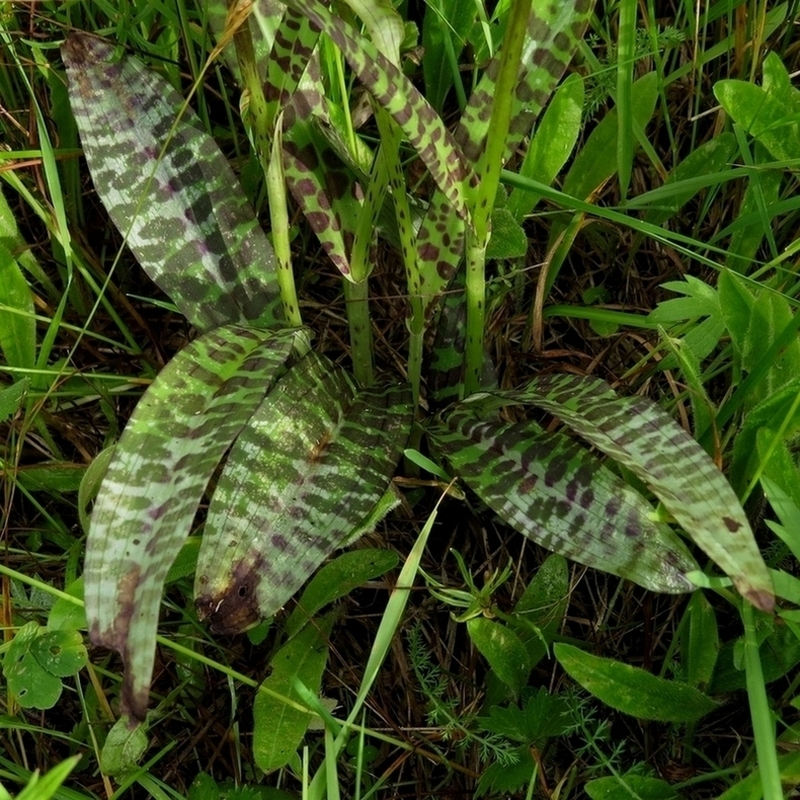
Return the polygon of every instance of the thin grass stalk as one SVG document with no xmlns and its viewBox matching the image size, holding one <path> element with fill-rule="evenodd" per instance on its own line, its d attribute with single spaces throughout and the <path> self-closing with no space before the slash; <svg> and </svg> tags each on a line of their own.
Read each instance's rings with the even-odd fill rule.
<svg viewBox="0 0 800 800">
<path fill-rule="evenodd" d="M 467 334 L 465 360 L 465 394 L 469 395 L 479 389 L 484 353 L 485 309 L 485 279 L 486 251 L 490 234 L 490 219 L 500 178 L 506 140 L 512 113 L 513 99 L 518 77 L 520 60 L 530 14 L 531 0 L 516 0 L 510 10 L 492 108 L 491 120 L 486 145 L 476 168 L 478 179 L 477 189 L 473 191 L 472 228 L 467 230 L 466 245 L 467 270 L 466 277 Z"/>
<path fill-rule="evenodd" d="M 419 535 L 400 573 L 396 586 L 389 599 L 378 629 L 363 675 L 362 681 L 355 702 L 339 734 L 333 742 L 333 753 L 337 758 L 347 742 L 351 730 L 355 728 L 354 723 L 364 705 L 380 669 L 388 653 L 395 634 L 399 627 L 429 536 L 438 513 L 439 503 L 447 495 L 444 491 Z M 325 763 L 317 771 L 310 785 L 308 795 L 309 800 L 324 800 L 326 775 Z"/>
<path fill-rule="evenodd" d="M 755 625 L 755 612 L 752 606 L 745 602 L 742 606 L 742 611 L 745 635 L 744 646 L 744 658 L 748 701 L 750 709 L 763 796 L 772 800 L 783 798 L 783 793 L 777 756 L 775 736 L 775 722 L 769 704 L 759 652 L 759 640 Z"/>
<path fill-rule="evenodd" d="M 618 112 L 617 167 L 619 179 L 621 201 L 625 201 L 630 183 L 633 153 L 633 141 L 634 137 L 631 98 L 635 49 L 637 0 L 622 0 L 620 7 L 617 61 L 616 106 Z"/>
<path fill-rule="evenodd" d="M 271 119 L 262 84 L 258 71 L 252 38 L 246 18 L 235 31 L 233 39 L 247 100 L 247 109 L 253 143 L 266 180 L 273 244 L 276 257 L 277 276 L 284 312 L 290 327 L 298 327 L 302 324 L 291 262 L 286 188 L 282 160 L 282 113 L 278 114 L 275 120 Z"/>
</svg>

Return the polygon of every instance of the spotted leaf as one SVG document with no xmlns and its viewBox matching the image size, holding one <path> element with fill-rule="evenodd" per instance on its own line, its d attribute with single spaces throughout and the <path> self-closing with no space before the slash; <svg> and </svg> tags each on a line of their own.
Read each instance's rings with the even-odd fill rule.
<svg viewBox="0 0 800 800">
<path fill-rule="evenodd" d="M 504 521 L 539 544 L 570 559 L 631 580 L 654 591 L 677 593 L 691 591 L 694 587 L 684 574 L 698 567 L 676 534 L 668 526 L 651 521 L 652 507 L 638 493 L 611 472 L 577 442 L 559 433 L 545 433 L 535 422 L 509 423 L 482 420 L 473 414 L 469 403 L 462 403 L 446 416 L 446 422 L 431 429 L 435 447 L 445 456 L 453 471 Z"/>
<path fill-rule="evenodd" d="M 464 192 L 464 184 L 474 181 L 474 177 L 458 146 L 437 113 L 396 65 L 391 62 L 370 40 L 360 34 L 348 23 L 332 14 L 319 0 L 291 0 L 286 4 L 306 16 L 313 28 L 328 35 L 340 49 L 354 72 L 366 88 L 397 122 L 429 171 L 437 186 L 450 205 L 451 212 L 465 219 L 469 218 Z"/>
<path fill-rule="evenodd" d="M 282 315 L 273 252 L 224 156 L 180 95 L 165 80 L 131 56 L 113 60 L 114 48 L 96 37 L 73 32 L 61 48 L 70 82 L 70 96 L 88 164 L 99 196 L 142 267 L 194 325 L 203 330 L 228 323 L 270 325 L 281 321 Z"/>
<path fill-rule="evenodd" d="M 382 498 L 399 459 L 412 422 L 408 388 L 395 386 L 357 390 L 346 373 L 323 357 L 312 353 L 301 360 L 271 391 L 240 436 L 230 454 L 209 509 L 194 589 L 200 616 L 210 620 L 213 631 L 236 633 L 275 613 L 333 550 L 350 542 L 352 533 Z"/>
<path fill-rule="evenodd" d="M 749 522 L 730 484 L 702 448 L 656 404 L 643 397 L 619 398 L 607 383 L 595 377 L 564 374 L 549 374 L 535 378 L 523 390 L 497 393 L 497 398 L 533 404 L 555 415 L 592 444 L 625 466 L 649 486 L 668 510 L 704 552 L 728 575 L 745 598 L 763 611 L 771 611 L 775 602 L 770 576 L 754 539 Z"/>
<path fill-rule="evenodd" d="M 154 660 L 159 603 L 166 575 L 186 539 L 199 504 L 212 473 L 294 351 L 306 347 L 306 335 L 291 331 L 276 333 L 228 325 L 194 340 L 162 370 L 137 406 L 116 448 L 93 509 L 85 563 L 85 604 L 92 643 L 119 651 L 127 668 L 122 691 L 123 710 L 140 721 L 145 715 Z"/>
<path fill-rule="evenodd" d="M 593 6 L 592 0 L 576 0 L 566 3 L 553 3 L 548 0 L 534 0 L 529 18 L 505 154 L 507 160 L 530 130 L 570 61 L 582 37 Z M 417 237 L 417 248 L 426 312 L 430 314 L 455 274 L 464 251 L 465 224 L 453 211 L 446 196 L 437 191 L 431 199 L 426 217 L 419 229 Z M 487 135 L 500 60 L 499 52 L 485 70 L 464 111 L 454 136 L 470 163 L 475 163 L 483 151 Z M 445 349 L 451 351 L 435 355 L 431 368 L 435 373 L 439 361 L 445 371 L 451 371 L 453 363 L 462 363 L 462 348 L 451 345 Z M 438 384 L 445 385 L 447 378 Z"/>
</svg>

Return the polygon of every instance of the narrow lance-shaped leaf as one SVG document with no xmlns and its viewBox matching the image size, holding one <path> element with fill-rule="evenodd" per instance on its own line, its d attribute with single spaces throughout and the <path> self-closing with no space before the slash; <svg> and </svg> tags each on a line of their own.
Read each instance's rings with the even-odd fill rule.
<svg viewBox="0 0 800 800">
<path fill-rule="evenodd" d="M 506 158 L 513 152 L 530 129 L 570 61 L 588 21 L 593 4 L 590 0 L 577 0 L 567 3 L 553 3 L 548 0 L 534 0 L 528 23 L 527 35 L 520 64 L 520 73 L 506 148 Z M 428 214 L 418 233 L 418 249 L 427 305 L 437 299 L 453 276 L 463 253 L 464 225 L 453 213 L 445 196 L 437 191 L 429 205 Z M 500 63 L 497 55 L 490 63 L 470 98 L 454 136 L 470 163 L 475 163 L 482 152 L 488 131 L 492 99 Z"/>
<path fill-rule="evenodd" d="M 407 387 L 372 388 L 357 392 L 345 373 L 320 355 L 308 354 L 275 386 L 242 432 L 230 454 L 209 509 L 196 577 L 195 592 L 199 615 L 209 618 L 214 631 L 236 633 L 275 613 L 333 550 L 350 542 L 352 532 L 367 517 L 386 491 L 412 424 L 410 398 Z"/>
<path fill-rule="evenodd" d="M 436 448 L 448 459 L 453 471 L 506 523 L 544 547 L 586 565 L 623 577 L 654 591 L 676 593 L 692 591 L 694 586 L 684 575 L 698 567 L 679 538 L 668 526 L 651 521 L 652 507 L 638 493 L 611 472 L 577 442 L 562 434 L 545 432 L 533 422 L 508 424 L 476 418 L 466 402 L 447 415 L 446 423 L 431 430 Z"/>
<path fill-rule="evenodd" d="M 220 328 L 192 342 L 163 369 L 138 404 L 116 448 L 94 508 L 88 540 L 85 569 L 85 603 L 92 643 L 116 650 L 122 655 L 126 670 L 122 693 L 123 710 L 137 720 L 144 720 L 154 660 L 159 605 L 165 577 L 190 530 L 196 510 L 213 471 L 295 348 L 308 346 L 295 330 L 275 333 L 233 326 Z"/>
<path fill-rule="evenodd" d="M 563 374 L 550 374 L 537 377 L 522 390 L 497 393 L 498 398 L 534 404 L 555 415 L 594 445 L 628 468 L 650 487 L 667 509 L 701 548 L 728 575 L 745 598 L 761 610 L 772 611 L 774 601 L 771 579 L 754 539 L 748 519 L 728 482 L 702 448 L 657 405 L 643 397 L 619 398 L 607 383 L 595 377 Z"/>
<path fill-rule="evenodd" d="M 90 171 L 101 199 L 145 271 L 172 299 L 193 325 L 203 330 L 228 323 L 272 325 L 282 318 L 273 252 L 224 156 L 191 110 L 184 108 L 183 98 L 160 76 L 129 55 L 114 63 L 112 46 L 94 37 L 73 32 L 61 49 L 70 81 L 70 96 Z"/>
<path fill-rule="evenodd" d="M 333 16 L 319 0 L 291 0 L 286 4 L 308 17 L 313 28 L 325 33 L 335 42 L 359 79 L 382 107 L 388 111 L 403 130 L 411 145 L 417 152 L 440 190 L 447 199 L 453 213 L 464 219 L 470 218 L 464 195 L 464 183 L 475 179 L 450 133 L 439 116 L 409 80 L 375 45 L 340 18 Z"/>
</svg>

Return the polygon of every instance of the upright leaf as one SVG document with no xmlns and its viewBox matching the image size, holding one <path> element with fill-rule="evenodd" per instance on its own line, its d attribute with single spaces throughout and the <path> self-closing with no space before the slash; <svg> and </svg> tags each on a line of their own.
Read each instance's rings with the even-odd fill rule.
<svg viewBox="0 0 800 800">
<path fill-rule="evenodd" d="M 0 350 L 7 365 L 27 369 L 34 368 L 36 361 L 36 324 L 34 314 L 33 297 L 29 286 L 16 260 L 4 244 L 0 240 Z"/>
<path fill-rule="evenodd" d="M 445 455 L 455 473 L 507 523 L 542 546 L 574 560 L 633 581 L 655 591 L 678 593 L 691 591 L 694 587 L 684 574 L 697 566 L 677 536 L 666 526 L 655 523 L 649 518 L 653 510 L 645 500 L 576 442 L 559 433 L 546 433 L 531 422 L 508 424 L 480 420 L 471 414 L 466 402 L 446 417 L 446 424 L 431 431 L 437 449 Z"/>
<path fill-rule="evenodd" d="M 380 105 L 387 110 L 401 127 L 455 213 L 465 219 L 469 217 L 464 195 L 464 184 L 473 179 L 472 173 L 459 148 L 439 116 L 409 80 L 376 46 L 343 20 L 335 16 L 318 0 L 291 0 L 287 4 L 307 17 L 313 28 L 328 35 L 340 49 L 354 72 Z"/>
<path fill-rule="evenodd" d="M 195 594 L 200 615 L 210 619 L 214 631 L 236 633 L 275 613 L 335 548 L 346 545 L 353 530 L 367 517 L 386 491 L 410 429 L 411 407 L 407 389 L 393 386 L 357 391 L 345 372 L 313 352 L 300 361 L 273 389 L 250 420 L 231 451 L 209 510 L 203 544 L 198 562 Z"/>
<path fill-rule="evenodd" d="M 118 651 L 124 659 L 126 670 L 122 693 L 123 710 L 137 720 L 144 720 L 153 665 L 160 598 L 166 574 L 188 535 L 197 507 L 214 469 L 296 347 L 297 332 L 289 331 L 276 334 L 232 326 L 218 329 L 192 342 L 162 370 L 137 406 L 116 447 L 94 507 L 88 539 L 85 569 L 85 601 L 91 641 Z"/>
<path fill-rule="evenodd" d="M 203 330 L 230 323 L 272 325 L 282 317 L 272 250 L 223 154 L 182 99 L 167 82 L 132 56 L 113 62 L 113 46 L 86 34 L 72 33 L 61 48 L 70 81 L 70 96 L 90 171 L 101 199 L 145 271 L 172 299 L 193 325 Z"/>
</svg>

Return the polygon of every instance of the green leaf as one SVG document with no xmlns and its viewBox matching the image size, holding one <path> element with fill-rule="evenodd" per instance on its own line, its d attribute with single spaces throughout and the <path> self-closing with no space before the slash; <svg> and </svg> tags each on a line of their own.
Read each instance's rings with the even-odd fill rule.
<svg viewBox="0 0 800 800">
<path fill-rule="evenodd" d="M 486 260 L 492 260 L 509 259 L 523 257 L 528 251 L 528 240 L 525 232 L 509 210 L 505 208 L 495 208 L 492 214 L 491 222 L 492 232 L 486 252 Z"/>
<path fill-rule="evenodd" d="M 201 537 L 197 536 L 191 536 L 186 539 L 177 555 L 169 570 L 165 579 L 165 584 L 169 584 L 191 575 L 195 572 L 201 545 Z"/>
<path fill-rule="evenodd" d="M 707 357 L 717 345 L 726 327 L 726 323 L 722 308 L 720 293 L 697 278 L 687 275 L 684 280 L 667 282 L 661 287 L 684 296 L 663 301 L 647 316 L 647 322 L 668 326 L 672 323 L 693 322 L 687 333 L 683 335 L 681 340 L 692 352 L 698 361 Z M 674 366 L 676 359 L 668 356 L 667 367 Z"/>
<path fill-rule="evenodd" d="M 481 797 L 487 794 L 505 796 L 516 793 L 530 784 L 532 779 L 537 773 L 538 767 L 529 747 L 522 746 L 510 753 L 517 758 L 514 763 L 508 764 L 498 760 L 487 767 L 482 774 L 476 786 L 475 797 Z"/>
<path fill-rule="evenodd" d="M 729 132 L 723 132 L 696 148 L 680 162 L 670 174 L 665 184 L 675 189 L 675 193 L 648 210 L 645 218 L 648 223 L 655 225 L 661 225 L 673 216 L 700 191 L 695 181 L 699 176 L 713 175 L 724 170 L 736 150 L 735 136 Z M 688 282 L 691 276 L 686 275 L 685 278 Z M 680 188 L 684 182 L 687 188 Z"/>
<path fill-rule="evenodd" d="M 546 654 L 548 645 L 552 642 L 562 623 L 569 601 L 569 571 L 567 561 L 559 554 L 551 554 L 539 568 L 514 607 L 511 624 L 517 631 L 528 653 L 534 667 Z"/>
<path fill-rule="evenodd" d="M 697 544 L 723 569 L 746 599 L 761 610 L 770 611 L 774 604 L 770 578 L 753 536 L 749 522 L 736 496 L 725 478 L 702 448 L 659 407 L 644 397 L 621 398 L 603 381 L 594 377 L 551 373 L 537 377 L 520 391 L 497 393 L 498 397 L 531 403 L 555 415 L 588 441 L 622 464 L 648 485 Z"/>
<path fill-rule="evenodd" d="M 109 732 L 102 749 L 101 756 L 101 768 L 104 773 L 118 779 L 124 778 L 139 769 L 140 761 L 149 746 L 146 725 L 132 719 L 123 714 L 116 722 Z"/>
<path fill-rule="evenodd" d="M 332 551 L 349 543 L 388 488 L 411 426 L 411 402 L 407 387 L 379 387 L 357 391 L 345 372 L 320 355 L 309 353 L 278 383 L 248 422 L 231 451 L 208 512 L 195 585 L 196 602 L 201 617 L 209 619 L 214 631 L 231 633 L 240 631 L 277 612 Z"/>
<path fill-rule="evenodd" d="M 795 110 L 771 96 L 761 88 L 752 83 L 738 80 L 724 80 L 716 82 L 713 89 L 716 98 L 732 119 L 766 147 L 777 161 L 784 161 L 800 159 L 800 123 Z"/>
<path fill-rule="evenodd" d="M 2 190 L 0 190 L 0 246 L 10 253 L 16 261 L 16 263 L 45 288 L 51 298 L 58 298 L 58 293 L 50 279 L 38 263 L 27 243 L 19 232 L 15 214 L 11 208 Z M 47 72 L 52 73 L 52 67 Z M 54 115 L 58 114 L 53 108 Z"/>
<path fill-rule="evenodd" d="M 473 491 L 507 523 L 542 546 L 578 562 L 630 579 L 655 591 L 681 593 L 695 588 L 684 575 L 697 567 L 678 537 L 666 526 L 652 521 L 652 506 L 575 441 L 559 433 L 546 433 L 532 422 L 508 424 L 487 421 L 479 398 L 495 396 L 476 396 L 458 406 L 446 416 L 446 425 L 431 429 L 435 447 L 445 455 L 456 475 L 462 478 Z"/>
<path fill-rule="evenodd" d="M 17 381 L 11 385 L 0 390 L 0 423 L 5 422 L 17 412 L 21 406 L 26 393 L 30 385 L 30 379 L 26 377 Z"/>
<path fill-rule="evenodd" d="M 770 223 L 773 215 L 777 212 L 784 175 L 784 171 L 779 169 L 770 169 L 765 162 L 771 161 L 771 156 L 760 143 L 756 141 L 753 158 L 756 167 L 748 177 L 746 188 L 735 221 L 711 240 L 709 244 L 715 244 L 717 240 L 729 235 L 728 252 L 725 263 L 727 267 L 741 273 L 748 273 L 755 265 L 759 248 L 766 237 L 773 239 Z"/>
<path fill-rule="evenodd" d="M 576 156 L 564 180 L 563 193 L 579 199 L 587 199 L 604 184 L 617 170 L 616 150 L 618 135 L 618 116 L 616 110 L 611 110 L 593 130 Z M 638 79 L 632 86 L 632 118 L 639 127 L 644 129 L 652 116 L 658 94 L 658 76 L 656 72 L 650 72 Z M 551 234 L 550 240 L 554 242 L 555 230 Z"/>
<path fill-rule="evenodd" d="M 27 467 L 18 467 L 17 472 L 17 478 L 21 486 L 30 491 L 47 491 L 57 494 L 78 491 L 87 468 L 85 464 L 77 463 L 65 463 L 53 462 L 41 466 Z"/>
<path fill-rule="evenodd" d="M 92 179 L 111 217 L 145 271 L 167 293 L 193 325 L 203 330 L 230 323 L 271 325 L 282 320 L 274 254 L 223 154 L 170 84 L 133 57 L 125 56 L 115 63 L 113 46 L 86 34 L 72 33 L 63 45 L 62 54 L 69 78 L 71 100 Z"/>
<path fill-rule="evenodd" d="M 613 660 L 592 655 L 571 645 L 557 642 L 554 646 L 555 656 L 567 673 L 586 690 L 610 707 L 640 719 L 679 723 L 694 721 L 717 708 L 717 703 L 690 685 L 660 678 L 642 669 Z"/>
<path fill-rule="evenodd" d="M 292 637 L 321 609 L 328 604 L 344 596 L 367 581 L 382 575 L 397 565 L 399 557 L 394 550 L 361 549 L 341 554 L 332 562 L 322 567 L 310 582 L 297 602 L 297 606 L 283 627 L 284 634 L 288 637 Z"/>
<path fill-rule="evenodd" d="M 511 706 L 504 708 L 493 706 L 488 717 L 479 718 L 480 725 L 485 730 L 529 747 L 534 746 L 541 751 L 548 739 L 565 734 L 572 725 L 569 704 L 562 696 L 549 694 L 545 687 L 541 687 L 528 698 L 522 708 Z"/>
<path fill-rule="evenodd" d="M 759 649 L 759 654 L 765 683 L 770 683 L 785 676 L 800 663 L 800 641 L 787 625 L 768 620 L 761 631 L 764 637 Z M 741 659 L 736 656 L 736 641 L 731 641 L 724 644 L 720 650 L 715 666 L 714 675 L 708 690 L 711 695 L 725 694 L 746 689 L 746 677 L 741 664 Z"/>
<path fill-rule="evenodd" d="M 687 608 L 688 622 L 688 632 L 683 636 L 682 657 L 683 671 L 688 684 L 702 690 L 711 683 L 720 647 L 715 611 L 702 592 L 696 592 L 691 598 Z"/>
<path fill-rule="evenodd" d="M 524 645 L 516 633 L 501 623 L 482 617 L 477 617 L 467 621 L 467 629 L 470 637 L 478 650 L 486 659 L 497 676 L 516 693 L 520 692 L 525 685 L 531 668 L 531 663 Z"/>
<path fill-rule="evenodd" d="M 294 686 L 294 681 L 299 681 L 311 692 L 316 695 L 320 688 L 322 675 L 328 656 L 328 638 L 337 612 L 333 612 L 302 629 L 300 633 L 280 649 L 272 660 L 272 672 L 261 686 L 286 697 L 299 701 L 299 696 Z M 298 748 L 311 719 L 310 714 L 289 706 L 278 699 L 260 691 L 255 697 L 254 711 L 253 753 L 257 766 L 267 773 L 285 766 Z"/>
<path fill-rule="evenodd" d="M 800 508 L 792 499 L 777 483 L 766 477 L 762 477 L 761 482 L 770 505 L 780 520 L 781 525 L 768 521 L 767 523 L 789 549 L 796 560 L 800 561 Z"/>
<path fill-rule="evenodd" d="M 86 610 L 92 642 L 121 652 L 126 669 L 122 692 L 123 711 L 137 719 L 144 720 L 154 659 L 160 597 L 166 575 L 189 533 L 198 506 L 213 471 L 296 348 L 306 348 L 305 334 L 299 331 L 271 332 L 230 326 L 210 332 L 192 342 L 162 370 L 138 404 L 116 448 L 92 512 L 85 567 Z"/>
<path fill-rule="evenodd" d="M 425 86 L 425 95 L 434 108 L 441 112 L 444 101 L 451 87 L 461 79 L 458 69 L 458 59 L 465 45 L 465 40 L 475 18 L 475 6 L 462 0 L 440 0 L 426 4 L 422 38 L 423 51 L 422 63 Z M 463 92 L 463 87 L 457 87 L 457 91 Z"/>
<path fill-rule="evenodd" d="M 567 77 L 555 93 L 536 130 L 519 171 L 519 175 L 550 186 L 572 152 L 581 129 L 584 97 L 584 83 L 579 74 L 573 73 Z M 539 199 L 538 194 L 515 188 L 510 195 L 508 207 L 515 219 L 520 220 L 533 209 Z"/>
<path fill-rule="evenodd" d="M 90 526 L 89 506 L 96 498 L 111 462 L 116 445 L 112 445 L 99 452 L 84 473 L 78 491 L 78 509 L 81 526 L 84 532 L 88 533 Z"/>
<path fill-rule="evenodd" d="M 719 796 L 718 800 L 760 800 L 763 794 L 760 770 L 756 769 L 748 776 L 735 784 L 729 789 Z M 786 787 L 795 787 L 800 785 L 800 752 L 791 752 L 778 756 L 778 761 L 781 783 Z"/>
<path fill-rule="evenodd" d="M 49 673 L 61 678 L 70 676 L 79 671 L 87 663 L 87 653 L 83 643 L 83 637 L 77 630 L 58 629 L 41 632 L 39 636 L 31 642 L 30 651 L 41 667 Z"/>
<path fill-rule="evenodd" d="M 74 631 L 87 628 L 87 620 L 83 604 L 84 586 L 84 580 L 82 575 L 66 587 L 65 591 L 68 595 L 80 599 L 82 603 L 73 603 L 61 597 L 57 598 L 48 615 L 47 628 L 51 631 L 61 630 Z"/>
<path fill-rule="evenodd" d="M 3 673 L 10 691 L 22 708 L 35 708 L 44 710 L 54 707 L 62 692 L 62 681 L 42 666 L 33 651 L 33 647 L 44 630 L 35 622 L 29 622 L 18 630 L 3 658 Z"/>
<path fill-rule="evenodd" d="M 588 781 L 584 787 L 587 794 L 592 800 L 677 800 L 681 797 L 674 788 L 664 781 L 659 779 L 636 774 L 627 773 L 619 776 L 611 776 Z"/>
<path fill-rule="evenodd" d="M 36 365 L 36 323 L 34 315 L 33 297 L 27 281 L 12 254 L 4 244 L 0 243 L 0 348 L 9 366 L 30 369 Z"/>
<path fill-rule="evenodd" d="M 48 800 L 55 796 L 61 796 L 58 790 L 71 772 L 77 765 L 81 759 L 82 755 L 76 755 L 66 759 L 43 775 L 38 774 L 38 769 L 31 777 L 28 783 L 17 796 L 15 800 Z"/>
</svg>

